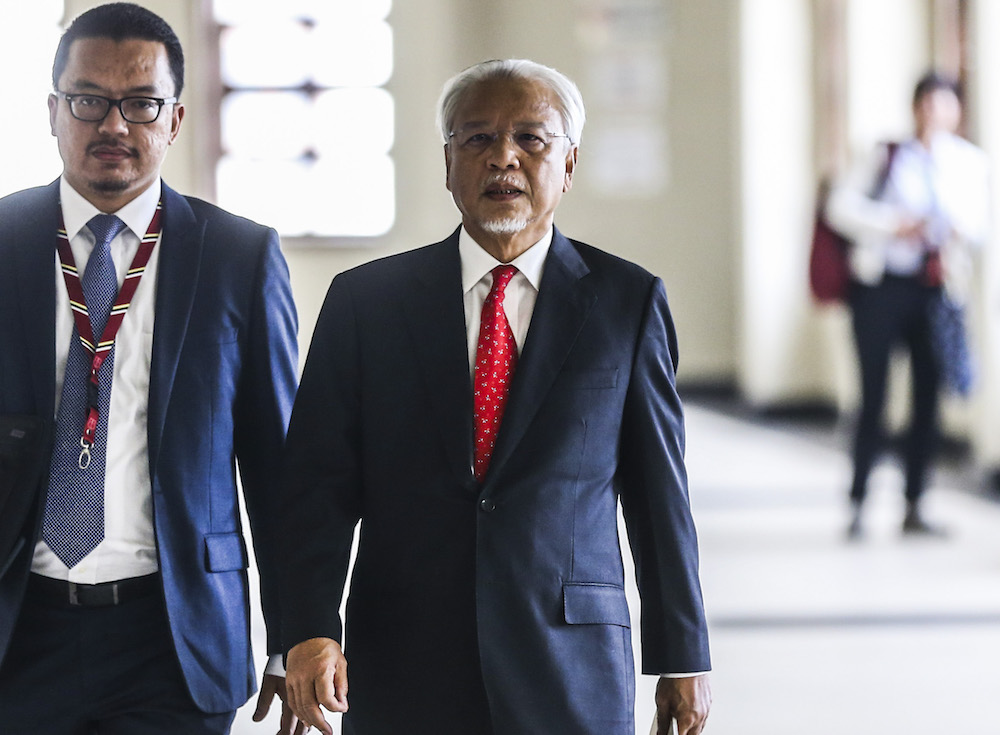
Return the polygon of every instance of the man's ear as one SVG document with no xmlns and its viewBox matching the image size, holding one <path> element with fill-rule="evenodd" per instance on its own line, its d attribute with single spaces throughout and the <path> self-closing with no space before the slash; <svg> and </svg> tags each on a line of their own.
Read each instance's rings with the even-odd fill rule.
<svg viewBox="0 0 1000 735">
<path fill-rule="evenodd" d="M 47 102 L 48 106 L 50 127 L 50 134 L 55 137 L 56 134 L 55 125 L 58 106 L 58 99 L 55 94 L 49 94 Z"/>
<path fill-rule="evenodd" d="M 178 135 L 182 120 L 183 120 L 185 109 L 183 105 L 179 103 L 174 103 L 171 118 L 171 132 L 169 140 L 169 143 L 172 144 Z"/>
<path fill-rule="evenodd" d="M 446 169 L 446 187 L 450 192 L 450 178 L 451 156 L 450 147 L 447 143 L 443 146 L 444 150 Z"/>
<path fill-rule="evenodd" d="M 573 176 L 578 159 L 579 145 L 572 145 L 566 156 L 563 190 L 564 193 L 569 191 L 572 187 L 572 182 Z"/>
</svg>

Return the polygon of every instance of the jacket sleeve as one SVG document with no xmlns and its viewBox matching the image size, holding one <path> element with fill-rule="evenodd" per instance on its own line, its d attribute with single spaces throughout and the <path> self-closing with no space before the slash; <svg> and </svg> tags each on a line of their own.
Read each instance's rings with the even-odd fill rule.
<svg viewBox="0 0 1000 735">
<path fill-rule="evenodd" d="M 641 629 L 643 673 L 657 674 L 706 672 L 711 668 L 707 628 L 698 573 L 697 536 L 689 505 L 686 470 L 684 463 L 685 439 L 682 407 L 676 388 L 677 343 L 662 282 L 653 280 L 640 331 L 624 411 L 617 481 L 642 603 Z"/>
<path fill-rule="evenodd" d="M 287 266 L 281 253 L 276 231 L 267 229 L 265 244 L 260 254 L 253 286 L 250 325 L 234 419 L 235 446 L 260 577 L 262 607 L 268 633 L 267 648 L 270 655 L 280 651 L 280 613 L 277 582 L 280 571 L 278 512 L 284 502 L 281 497 L 281 456 L 297 383 L 297 320 Z"/>
<path fill-rule="evenodd" d="M 354 313 L 345 280 L 342 275 L 333 281 L 317 322 L 292 415 L 286 451 L 285 500 L 283 511 L 284 570 L 282 576 L 283 596 L 296 602 L 283 618 L 283 647 L 286 652 L 297 643 L 315 637 L 329 637 L 341 642 L 343 627 L 339 611 L 347 576 L 355 528 L 361 516 L 361 492 L 359 427 L 361 371 L 358 362 L 358 344 Z"/>
<path fill-rule="evenodd" d="M 824 213 L 831 226 L 843 235 L 855 242 L 873 240 L 884 241 L 897 231 L 905 219 L 905 213 L 898 207 L 887 202 L 872 198 L 872 191 L 878 178 L 887 164 L 888 146 L 882 145 L 873 149 L 870 154 L 856 162 L 845 175 L 835 181 Z"/>
</svg>

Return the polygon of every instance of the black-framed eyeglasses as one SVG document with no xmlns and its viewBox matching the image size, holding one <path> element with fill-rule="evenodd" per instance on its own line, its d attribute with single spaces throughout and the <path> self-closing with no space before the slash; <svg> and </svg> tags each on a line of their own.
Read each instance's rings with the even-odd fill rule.
<svg viewBox="0 0 1000 735">
<path fill-rule="evenodd" d="M 86 93 L 70 94 L 57 90 L 54 95 L 67 101 L 73 117 L 81 121 L 96 122 L 104 120 L 113 106 L 118 108 L 122 116 L 127 122 L 135 124 L 148 124 L 157 120 L 163 105 L 177 103 L 177 97 L 161 98 L 138 96 L 115 99 Z"/>
</svg>

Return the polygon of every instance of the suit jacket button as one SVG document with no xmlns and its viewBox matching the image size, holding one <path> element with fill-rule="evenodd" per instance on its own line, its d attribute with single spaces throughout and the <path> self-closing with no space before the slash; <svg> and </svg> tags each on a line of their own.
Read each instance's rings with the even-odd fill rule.
<svg viewBox="0 0 1000 735">
<path fill-rule="evenodd" d="M 481 500 L 480 505 L 481 509 L 485 512 L 491 512 L 496 509 L 496 505 L 490 498 L 485 498 Z"/>
</svg>

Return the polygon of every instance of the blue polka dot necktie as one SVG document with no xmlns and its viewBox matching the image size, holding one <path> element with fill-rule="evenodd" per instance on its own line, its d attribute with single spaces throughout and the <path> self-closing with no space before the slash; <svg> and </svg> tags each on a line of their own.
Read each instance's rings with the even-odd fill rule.
<svg viewBox="0 0 1000 735">
<path fill-rule="evenodd" d="M 94 444 L 90 449 L 90 463 L 85 469 L 80 467 L 81 437 L 89 406 L 87 390 L 93 355 L 81 344 L 78 330 L 74 327 L 70 344 L 65 375 L 57 417 L 54 448 L 50 468 L 50 480 L 43 521 L 43 537 L 50 549 L 71 569 L 91 552 L 104 539 L 104 487 L 107 435 L 114 356 L 113 349 L 102 365 L 99 374 L 99 403 L 100 419 Z M 81 282 L 95 342 L 101 338 L 118 290 L 117 275 L 110 251 L 110 243 L 126 225 L 117 216 L 97 215 L 86 224 L 95 237 L 95 246 L 88 260 Z"/>
</svg>

